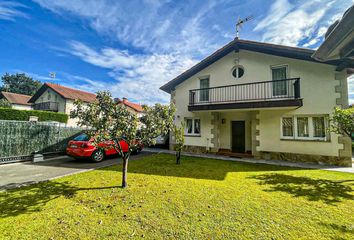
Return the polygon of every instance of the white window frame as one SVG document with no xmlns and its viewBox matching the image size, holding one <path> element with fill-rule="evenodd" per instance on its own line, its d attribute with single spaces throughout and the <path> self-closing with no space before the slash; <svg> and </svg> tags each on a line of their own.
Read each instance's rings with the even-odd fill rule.
<svg viewBox="0 0 354 240">
<path fill-rule="evenodd" d="M 245 68 L 241 65 L 235 65 L 231 70 L 231 76 L 235 79 L 237 80 L 242 78 L 244 76 L 245 72 Z M 242 76 L 240 77 L 238 77 L 239 70 L 238 69 L 239 69 L 242 68 L 244 72 Z M 233 76 L 233 72 L 236 68 L 237 69 L 236 71 L 236 76 L 237 77 Z"/>
<path fill-rule="evenodd" d="M 295 126 L 295 122 L 294 122 L 295 120 L 293 116 L 284 116 L 282 117 L 281 118 L 280 126 L 281 130 L 281 139 L 294 139 L 295 135 L 294 126 Z M 284 136 L 283 131 L 283 118 L 292 118 L 293 124 L 293 136 Z"/>
<path fill-rule="evenodd" d="M 290 140 L 310 140 L 327 141 L 329 140 L 329 136 L 325 129 L 325 137 L 314 137 L 313 118 L 314 117 L 323 117 L 324 119 L 324 126 L 326 130 L 328 127 L 328 116 L 326 115 L 321 114 L 319 115 L 304 115 L 286 116 L 282 116 L 280 120 L 280 132 L 281 136 L 280 137 L 281 139 Z M 297 118 L 308 118 L 308 125 L 309 137 L 299 137 L 298 134 Z M 284 136 L 283 133 L 283 118 L 293 118 L 293 136 Z"/>
<path fill-rule="evenodd" d="M 188 133 L 188 130 L 186 126 L 184 134 L 186 136 L 201 136 L 201 121 L 200 118 L 185 118 L 184 120 L 186 124 L 187 119 L 188 120 L 192 120 L 192 133 Z M 199 120 L 200 127 L 199 131 L 200 129 L 200 132 L 199 133 L 195 133 L 195 120 Z"/>
</svg>

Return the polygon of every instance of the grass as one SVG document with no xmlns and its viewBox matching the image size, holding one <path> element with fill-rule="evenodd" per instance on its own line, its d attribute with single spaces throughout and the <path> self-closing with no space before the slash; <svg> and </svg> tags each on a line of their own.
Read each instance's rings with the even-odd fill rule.
<svg viewBox="0 0 354 240">
<path fill-rule="evenodd" d="M 157 154 L 130 162 L 128 180 L 129 186 L 126 190 L 119 187 L 121 178 L 120 165 L 74 175 L 51 181 L 4 192 L 0 192 L 0 239 L 139 239 L 143 237 L 147 239 L 330 239 L 354 239 L 354 175 L 346 173 L 290 168 L 265 165 L 250 164 L 189 157 L 182 157 L 182 165 L 175 165 L 174 155 Z"/>
</svg>

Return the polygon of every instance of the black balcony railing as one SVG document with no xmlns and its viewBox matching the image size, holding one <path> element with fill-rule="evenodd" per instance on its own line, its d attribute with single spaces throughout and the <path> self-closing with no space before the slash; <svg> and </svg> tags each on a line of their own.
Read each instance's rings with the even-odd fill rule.
<svg viewBox="0 0 354 240">
<path fill-rule="evenodd" d="M 189 105 L 192 106 L 196 105 L 229 103 L 262 101 L 279 100 L 300 99 L 300 78 L 292 78 L 290 79 L 258 82 L 242 84 L 224 86 L 190 90 L 189 95 Z"/>
<path fill-rule="evenodd" d="M 53 111 L 57 112 L 58 110 L 58 103 L 56 102 L 44 102 L 42 103 L 38 103 L 33 105 L 34 110 Z"/>
</svg>

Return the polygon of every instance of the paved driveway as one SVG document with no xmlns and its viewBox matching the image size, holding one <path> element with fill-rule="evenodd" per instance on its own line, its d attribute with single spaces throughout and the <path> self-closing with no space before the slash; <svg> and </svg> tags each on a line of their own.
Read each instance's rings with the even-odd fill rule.
<svg viewBox="0 0 354 240">
<path fill-rule="evenodd" d="M 48 161 L 35 163 L 29 162 L 16 163 L 0 165 L 0 190 L 31 184 L 36 182 L 43 181 L 77 173 L 91 170 L 120 163 L 121 162 L 121 158 L 116 157 L 105 160 L 99 163 L 94 163 L 87 160 L 75 160 L 69 157 L 65 156 L 60 156 Z M 133 155 L 129 158 L 132 160 L 140 158 L 147 155 L 152 153 L 142 151 L 137 155 Z"/>
</svg>

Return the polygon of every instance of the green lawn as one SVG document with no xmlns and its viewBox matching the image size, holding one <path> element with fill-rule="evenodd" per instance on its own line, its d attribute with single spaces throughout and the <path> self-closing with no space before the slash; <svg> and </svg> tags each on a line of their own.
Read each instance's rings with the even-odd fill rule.
<svg viewBox="0 0 354 240">
<path fill-rule="evenodd" d="M 187 157 L 182 157 L 182 164 L 177 166 L 173 155 L 158 154 L 130 162 L 128 180 L 129 186 L 126 190 L 119 187 L 121 179 L 120 165 L 65 177 L 57 180 L 0 193 L 0 239 L 139 239 L 143 237 L 147 239 L 330 239 L 354 239 L 354 175 L 345 173 L 251 164 Z"/>
</svg>

